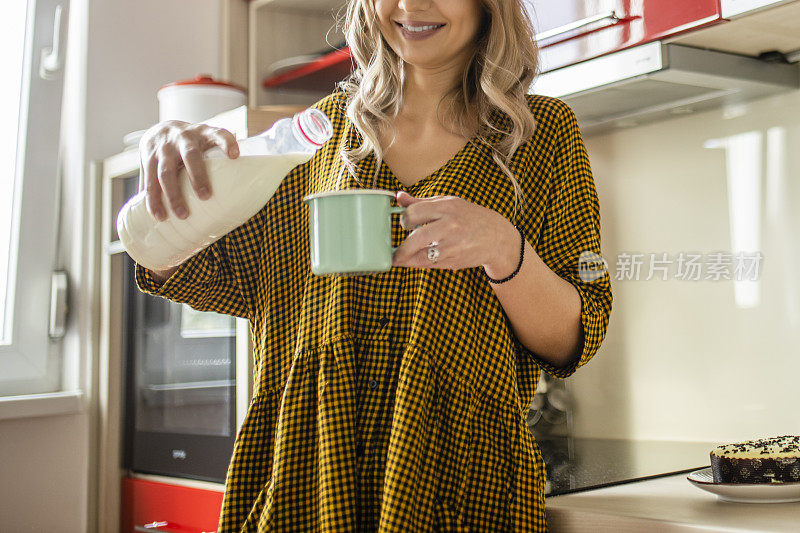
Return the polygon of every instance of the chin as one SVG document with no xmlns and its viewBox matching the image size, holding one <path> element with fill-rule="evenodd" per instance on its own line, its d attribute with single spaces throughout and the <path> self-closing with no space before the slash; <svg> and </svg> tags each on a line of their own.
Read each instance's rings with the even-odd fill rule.
<svg viewBox="0 0 800 533">
<path fill-rule="evenodd" d="M 414 54 L 405 54 L 400 56 L 404 63 L 411 65 L 418 68 L 434 68 L 446 62 L 445 58 L 438 57 L 434 54 L 421 54 L 418 53 Z"/>
</svg>

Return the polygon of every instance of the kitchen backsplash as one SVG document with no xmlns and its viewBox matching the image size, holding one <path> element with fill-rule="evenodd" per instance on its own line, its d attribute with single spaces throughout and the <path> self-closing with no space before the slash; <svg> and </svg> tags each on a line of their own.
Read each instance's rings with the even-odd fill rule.
<svg viewBox="0 0 800 533">
<path fill-rule="evenodd" d="M 729 108 L 678 117 L 667 121 L 585 138 L 601 204 L 602 250 L 611 271 L 615 303 L 606 338 L 595 359 L 569 379 L 575 400 L 573 435 L 582 437 L 722 441 L 800 432 L 800 268 L 800 91 Z"/>
</svg>

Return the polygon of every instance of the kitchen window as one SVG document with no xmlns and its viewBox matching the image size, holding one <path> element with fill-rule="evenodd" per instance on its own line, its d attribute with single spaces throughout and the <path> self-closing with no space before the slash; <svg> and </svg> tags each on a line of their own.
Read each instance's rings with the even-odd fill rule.
<svg viewBox="0 0 800 533">
<path fill-rule="evenodd" d="M 68 0 L 20 0 L 4 4 L 4 12 L 0 22 L 0 65 L 8 80 L 0 85 L 0 252 L 0 397 L 61 391 L 60 333 L 63 325 L 66 290 L 64 277 L 53 274 L 57 258 L 59 201 L 59 154 L 64 52 L 66 48 Z M 55 283 L 55 292 L 60 298 L 52 298 L 51 289 Z M 56 304 L 51 318 L 51 300 Z"/>
</svg>

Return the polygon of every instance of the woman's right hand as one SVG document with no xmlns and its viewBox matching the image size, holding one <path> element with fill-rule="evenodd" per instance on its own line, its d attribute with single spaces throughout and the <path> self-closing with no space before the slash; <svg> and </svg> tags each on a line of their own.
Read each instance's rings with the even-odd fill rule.
<svg viewBox="0 0 800 533">
<path fill-rule="evenodd" d="M 180 121 L 172 120 L 161 122 L 146 130 L 139 143 L 140 161 L 139 191 L 146 190 L 146 204 L 148 211 L 160 221 L 167 219 L 166 203 L 171 211 L 179 218 L 183 219 L 188 216 L 188 209 L 180 191 L 179 174 L 180 166 L 185 166 L 193 189 L 200 199 L 206 200 L 212 193 L 203 157 L 204 151 L 218 145 L 231 159 L 239 156 L 238 144 L 233 134 L 225 129 L 213 127 L 203 124 L 192 124 Z"/>
</svg>

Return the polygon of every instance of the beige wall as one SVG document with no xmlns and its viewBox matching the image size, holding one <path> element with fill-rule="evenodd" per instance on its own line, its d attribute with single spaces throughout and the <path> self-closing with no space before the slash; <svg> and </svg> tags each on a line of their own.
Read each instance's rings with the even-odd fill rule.
<svg viewBox="0 0 800 533">
<path fill-rule="evenodd" d="M 574 434 L 581 436 L 679 440 L 722 441 L 800 432 L 800 283 L 797 279 L 800 240 L 796 236 L 800 227 L 800 90 L 730 109 L 721 109 L 586 139 L 601 205 L 603 253 L 615 274 L 618 253 L 645 253 L 640 280 L 613 280 L 614 308 L 605 342 L 595 359 L 570 379 L 576 401 Z M 758 282 L 742 285 L 738 304 L 733 281 L 683 281 L 675 278 L 676 263 L 672 264 L 666 281 L 647 278 L 650 253 L 668 253 L 674 261 L 680 252 L 707 253 L 760 250 L 763 255 Z M 704 256 L 703 278 L 708 264 Z"/>
<path fill-rule="evenodd" d="M 89 469 L 88 442 L 88 418 L 85 413 L 72 415 L 40 417 L 24 419 L 5 420 L 0 423 L 0 451 L 2 458 L 2 473 L 0 477 L 0 530 L 11 532 L 42 531 L 83 532 L 87 528 L 86 505 L 87 473 Z"/>
</svg>

